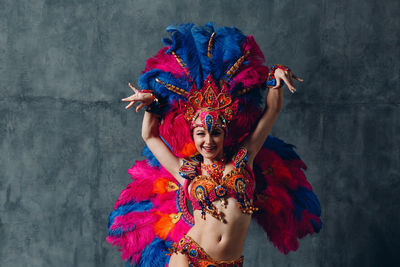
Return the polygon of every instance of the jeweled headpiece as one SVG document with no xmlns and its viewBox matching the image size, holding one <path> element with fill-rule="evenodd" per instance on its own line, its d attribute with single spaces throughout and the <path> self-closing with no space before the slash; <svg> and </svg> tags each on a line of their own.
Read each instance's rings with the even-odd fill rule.
<svg viewBox="0 0 400 267">
<path fill-rule="evenodd" d="M 238 106 L 237 101 L 233 101 L 231 96 L 228 91 L 227 84 L 223 83 L 221 88 L 218 87 L 210 75 L 205 80 L 201 89 L 199 90 L 191 90 L 187 100 L 185 116 L 186 120 L 192 123 L 192 126 L 203 126 L 210 133 L 214 127 L 219 126 L 226 129 L 227 124 L 231 121 L 234 115 L 237 111 Z M 195 125 L 194 122 L 199 116 L 201 120 L 201 125 Z M 218 125 L 216 121 L 220 118 L 222 125 Z"/>
</svg>

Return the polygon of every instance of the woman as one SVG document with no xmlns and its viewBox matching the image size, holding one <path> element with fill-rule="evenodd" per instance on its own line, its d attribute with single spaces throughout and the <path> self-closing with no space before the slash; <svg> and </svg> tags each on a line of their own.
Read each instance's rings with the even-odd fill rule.
<svg viewBox="0 0 400 267">
<path fill-rule="evenodd" d="M 291 92 L 295 92 L 293 80 L 302 81 L 284 66 L 276 65 L 268 72 L 266 67 L 262 66 L 263 57 L 251 36 L 246 38 L 235 28 L 223 28 L 215 31 L 212 25 L 197 28 L 192 23 L 173 28 L 172 40 L 169 47 L 150 60 L 141 81 L 146 90 L 138 90 L 129 84 L 135 94 L 121 100 L 128 103 L 127 110 L 138 102 L 137 111 L 146 106 L 142 129 L 142 136 L 148 148 L 164 169 L 176 179 L 185 193 L 185 197 L 192 202 L 193 209 L 194 225 L 169 247 L 171 254 L 168 266 L 243 266 L 242 250 L 252 214 L 260 208 L 268 214 L 282 216 L 284 208 L 277 209 L 282 203 L 263 201 L 263 196 L 274 197 L 273 188 L 282 188 L 284 183 L 277 178 L 285 176 L 279 174 L 280 168 L 273 164 L 266 168 L 262 168 L 263 163 L 259 162 L 257 168 L 263 175 L 254 175 L 253 165 L 281 109 L 283 100 L 282 83 L 286 84 Z M 319 230 L 320 222 L 316 215 L 303 212 L 313 208 L 296 209 L 308 220 L 307 227 L 293 227 L 296 244 L 281 244 L 275 243 L 275 232 L 268 230 L 277 228 L 270 224 L 265 227 L 271 239 L 280 250 L 286 253 L 297 248 L 297 237 Z M 253 113 L 259 110 L 253 106 L 256 101 L 248 98 L 249 91 L 255 91 L 265 82 L 269 88 L 265 103 L 265 108 L 260 116 Z M 186 123 L 180 123 L 182 127 L 166 134 L 165 128 L 179 121 L 180 116 L 184 116 Z M 187 52 L 187 45 L 196 46 L 199 51 L 197 57 L 199 68 L 191 62 L 196 55 Z M 185 79 L 178 79 L 176 68 L 169 60 L 177 60 Z M 183 153 L 184 149 L 175 149 L 183 146 L 178 143 L 193 144 L 195 149 L 188 153 Z M 262 189 L 256 189 L 256 177 L 263 176 L 267 177 Z M 240 119 L 249 115 L 257 118 L 250 123 L 239 124 Z M 164 91 L 175 92 L 183 98 L 170 100 Z M 160 102 L 166 103 L 170 110 L 160 112 Z M 303 190 L 299 177 L 296 192 Z M 319 225 L 312 230 L 306 228 L 314 222 Z M 182 135 L 186 137 L 176 143 L 176 135 Z M 190 132 L 191 141 L 180 132 Z M 233 54 L 237 51 L 228 63 L 226 54 Z M 267 170 L 277 171 L 273 175 L 267 174 Z M 178 220 L 180 215 L 176 215 L 171 221 Z M 167 60 L 169 64 L 159 64 Z M 167 235 L 157 234 L 167 239 Z M 229 49 L 226 40 L 231 42 Z M 238 46 L 233 48 L 232 42 Z M 246 112 L 246 108 L 254 112 Z M 304 189 L 308 195 L 310 190 Z"/>
</svg>

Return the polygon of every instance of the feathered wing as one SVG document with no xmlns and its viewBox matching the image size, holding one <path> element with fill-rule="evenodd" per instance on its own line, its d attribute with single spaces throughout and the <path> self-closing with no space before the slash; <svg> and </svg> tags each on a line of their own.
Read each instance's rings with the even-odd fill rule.
<svg viewBox="0 0 400 267">
<path fill-rule="evenodd" d="M 286 143 L 275 137 L 269 136 L 263 147 L 256 157 L 254 163 L 254 168 L 256 179 L 256 206 L 260 209 L 254 216 L 256 220 L 266 232 L 270 240 L 282 253 L 287 254 L 288 252 L 297 250 L 298 246 L 298 239 L 303 237 L 308 234 L 312 234 L 319 231 L 322 227 L 322 223 L 320 219 L 321 211 L 319 202 L 303 172 L 307 167 L 294 150 L 294 146 Z"/>
<path fill-rule="evenodd" d="M 169 262 L 168 250 L 173 242 L 177 242 L 192 226 L 190 215 L 185 207 L 184 197 L 183 192 L 176 179 L 169 174 L 165 169 L 152 166 L 148 160 L 137 161 L 133 167 L 127 171 L 131 176 L 133 181 L 121 193 L 115 205 L 114 210 L 110 215 L 108 228 L 109 232 L 106 240 L 114 246 L 118 246 L 122 254 L 122 259 L 128 263 L 137 266 L 164 266 Z"/>
</svg>

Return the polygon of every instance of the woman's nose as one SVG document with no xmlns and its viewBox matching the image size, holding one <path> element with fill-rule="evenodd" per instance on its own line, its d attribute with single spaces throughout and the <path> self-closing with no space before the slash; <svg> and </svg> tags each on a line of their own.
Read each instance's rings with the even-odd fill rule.
<svg viewBox="0 0 400 267">
<path fill-rule="evenodd" d="M 205 139 L 205 140 L 207 144 L 211 144 L 213 142 L 210 134 L 206 134 Z"/>
</svg>

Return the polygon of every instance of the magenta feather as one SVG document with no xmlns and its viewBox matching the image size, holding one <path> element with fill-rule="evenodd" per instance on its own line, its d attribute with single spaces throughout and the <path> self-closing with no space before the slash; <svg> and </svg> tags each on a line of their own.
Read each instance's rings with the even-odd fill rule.
<svg viewBox="0 0 400 267">
<path fill-rule="evenodd" d="M 169 235 L 169 236 L 173 242 L 178 242 L 183 236 L 185 234 L 190 230 L 191 226 L 192 225 L 189 225 L 182 220 L 179 220 Z"/>
<path fill-rule="evenodd" d="M 165 52 L 170 48 L 168 47 L 164 47 L 153 57 L 147 60 L 146 63 L 146 67 L 144 71 L 142 72 L 144 73 L 153 69 L 158 69 L 172 74 L 176 77 L 179 77 L 186 76 L 184 71 L 183 69 L 176 59 L 172 54 Z"/>
<path fill-rule="evenodd" d="M 165 114 L 164 119 L 159 129 L 160 135 L 164 138 L 171 148 L 174 154 L 179 157 L 189 157 L 181 152 L 184 150 L 185 145 L 192 142 L 192 137 L 190 128 L 190 124 L 184 117 L 184 108 L 177 103 L 169 113 Z M 178 131 L 175 129 L 179 129 Z"/>
<path fill-rule="evenodd" d="M 269 69 L 268 67 L 263 65 L 265 60 L 262 52 L 252 36 L 248 36 L 245 41 L 243 45 L 243 54 L 249 51 L 245 64 L 243 64 L 239 70 L 239 72 L 235 75 L 230 84 L 232 89 L 237 83 L 242 83 L 244 87 L 253 88 L 251 87 L 257 86 L 263 88 L 266 80 Z"/>
</svg>

